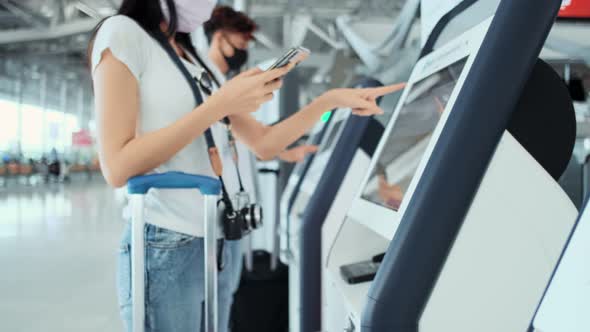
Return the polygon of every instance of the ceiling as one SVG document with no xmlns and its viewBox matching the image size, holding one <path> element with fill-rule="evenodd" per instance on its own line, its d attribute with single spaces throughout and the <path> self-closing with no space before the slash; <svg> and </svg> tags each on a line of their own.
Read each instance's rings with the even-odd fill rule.
<svg viewBox="0 0 590 332">
<path fill-rule="evenodd" d="M 55 109 L 61 109 L 90 118 L 92 111 L 92 95 L 85 54 L 91 31 L 101 19 L 115 14 L 121 0 L 0 0 L 0 98 L 18 100 Z M 316 86 L 310 82 L 330 83 L 330 77 L 341 77 L 343 69 L 337 65 L 342 58 L 349 58 L 352 64 L 361 62 L 335 23 L 337 18 L 346 15 L 354 17 L 356 23 L 363 23 L 368 34 L 360 35 L 361 39 L 368 40 L 377 36 L 385 38 L 393 26 L 406 0 L 227 0 L 219 1 L 244 10 L 258 22 L 261 28 L 258 41 L 251 52 L 256 61 L 270 58 L 296 43 L 300 43 L 311 49 L 317 61 L 307 61 L 313 68 L 307 68 L 304 75 L 308 80 L 305 84 L 318 91 L 326 87 Z M 583 38 L 587 32 L 587 24 L 581 27 L 574 24 L 565 23 L 556 25 L 549 38 L 546 50 L 555 62 L 572 61 L 571 54 L 590 54 L 589 38 Z M 590 84 L 587 66 L 582 63 L 571 67 L 572 73 Z M 564 56 L 563 50 L 570 50 Z"/>
<path fill-rule="evenodd" d="M 58 109 L 69 102 L 61 99 L 77 100 L 76 105 L 83 105 L 83 110 L 76 106 L 65 111 L 79 113 L 91 113 L 91 91 L 85 53 L 91 30 L 103 18 L 115 14 L 121 0 L 0 0 L 0 98 L 21 99 L 26 103 L 39 104 L 42 99 L 46 107 Z M 272 47 L 282 50 L 290 37 L 297 32 L 297 24 L 302 17 L 312 23 L 315 33 L 305 33 L 305 45 L 318 54 L 328 54 L 336 48 L 345 46 L 335 28 L 334 20 L 341 15 L 352 15 L 369 20 L 380 19 L 394 20 L 405 0 L 239 0 L 231 1 L 220 1 L 246 10 L 250 16 L 254 17 L 261 27 L 261 39 L 267 43 L 260 43 L 251 51 L 255 55 L 259 50 L 262 55 Z M 47 86 L 46 97 L 42 98 L 41 86 Z M 83 97 L 84 102 L 78 102 Z"/>
</svg>

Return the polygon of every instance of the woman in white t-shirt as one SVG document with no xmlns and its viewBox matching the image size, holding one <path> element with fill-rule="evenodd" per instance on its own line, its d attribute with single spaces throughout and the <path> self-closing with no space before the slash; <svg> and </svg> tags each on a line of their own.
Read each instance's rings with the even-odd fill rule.
<svg viewBox="0 0 590 332">
<path fill-rule="evenodd" d="M 102 173 L 112 187 L 122 187 L 130 177 L 141 174 L 174 171 L 215 176 L 210 166 L 204 134 L 207 128 L 211 129 L 225 165 L 231 165 L 231 153 L 225 153 L 229 142 L 220 121 L 227 116 L 232 120 L 232 133 L 262 159 L 272 158 L 301 136 L 318 121 L 324 111 L 340 107 L 351 107 L 359 116 L 381 113 L 375 101 L 377 97 L 396 90 L 395 86 L 378 89 L 339 89 L 326 92 L 293 116 L 272 127 L 266 127 L 256 122 L 249 113 L 256 111 L 261 104 L 272 99 L 273 91 L 281 87 L 281 77 L 287 74 L 291 66 L 266 72 L 256 69 L 241 74 L 226 83 L 200 105 L 196 105 L 190 86 L 172 60 L 152 35 L 163 32 L 188 71 L 195 77 L 201 77 L 202 69 L 191 55 L 188 34 L 209 18 L 216 0 L 123 0 L 118 15 L 107 19 L 98 28 L 89 48 L 97 117 L 98 144 Z M 146 280 L 146 331 L 195 331 L 201 327 L 201 310 L 203 299 L 203 253 L 202 196 L 195 190 L 164 191 L 152 189 L 145 198 Z M 130 264 L 129 227 L 122 240 L 118 266 L 118 296 L 121 313 L 127 329 L 131 330 Z M 222 261 L 226 263 L 219 275 L 219 331 L 227 331 L 231 293 L 231 276 L 237 272 L 230 269 L 232 258 L 229 250 L 223 250 Z M 236 173 L 228 166 L 222 171 L 230 192 L 237 192 L 229 180 Z M 154 226 L 154 224 L 174 225 L 175 232 Z"/>
</svg>

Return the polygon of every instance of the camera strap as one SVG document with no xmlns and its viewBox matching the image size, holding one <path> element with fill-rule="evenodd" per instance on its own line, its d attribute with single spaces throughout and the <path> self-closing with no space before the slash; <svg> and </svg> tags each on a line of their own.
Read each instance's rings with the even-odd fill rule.
<svg viewBox="0 0 590 332">
<path fill-rule="evenodd" d="M 245 192 L 242 180 L 241 172 L 239 166 L 239 156 L 236 144 L 236 141 L 231 130 L 231 122 L 229 117 L 224 117 L 223 122 L 226 126 L 226 130 L 229 147 L 231 151 L 235 166 L 240 189 L 240 192 Z M 199 54 L 193 54 L 196 60 L 203 68 L 206 71 L 213 82 L 217 87 L 217 88 L 221 88 L 221 84 L 213 72 L 205 62 L 200 58 Z M 202 88 L 203 92 L 209 96 L 212 94 L 211 88 Z"/>
<path fill-rule="evenodd" d="M 196 102 L 196 106 L 203 104 L 203 99 L 196 80 L 184 65 L 175 50 L 173 49 L 164 33 L 160 31 L 156 31 L 153 35 L 155 39 L 166 52 L 185 78 L 190 87 Z M 210 128 L 207 128 L 204 133 L 210 162 L 213 171 L 219 179 L 222 187 L 222 199 L 226 206 L 226 207 L 231 209 L 231 211 L 235 211 L 222 176 L 223 170 L 223 164 L 211 130 Z"/>
<path fill-rule="evenodd" d="M 239 167 L 239 159 L 238 150 L 236 145 L 236 141 L 231 131 L 231 124 L 228 119 L 228 123 L 226 124 L 227 128 L 226 132 L 227 132 L 229 147 L 230 148 L 236 169 L 239 184 L 240 190 L 240 192 L 245 192 Z"/>
</svg>

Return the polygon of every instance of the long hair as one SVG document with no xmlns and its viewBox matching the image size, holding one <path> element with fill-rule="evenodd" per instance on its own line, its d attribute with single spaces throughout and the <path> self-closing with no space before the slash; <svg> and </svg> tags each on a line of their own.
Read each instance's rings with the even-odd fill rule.
<svg viewBox="0 0 590 332">
<path fill-rule="evenodd" d="M 152 33 L 160 29 L 160 23 L 166 19 L 159 0 L 123 0 L 117 15 L 124 15 L 136 21 L 143 29 L 149 33 Z M 176 7 L 173 0 L 166 0 L 166 4 L 169 9 L 170 15 L 170 20 L 167 33 L 172 36 L 177 30 L 177 14 Z"/>
<path fill-rule="evenodd" d="M 160 23 L 166 20 L 162 7 L 159 0 L 123 0 L 117 14 L 126 16 L 132 19 L 140 25 L 144 30 L 150 34 L 160 30 Z M 174 0 L 165 0 L 169 11 L 169 19 L 168 28 L 166 32 L 167 36 L 174 36 L 176 41 L 187 50 L 196 56 L 195 50 L 191 42 L 188 34 L 182 33 L 177 33 L 177 27 L 178 17 Z M 106 19 L 106 18 L 97 24 L 90 38 L 87 54 L 88 63 L 90 64 L 94 41 L 100 28 Z"/>
</svg>

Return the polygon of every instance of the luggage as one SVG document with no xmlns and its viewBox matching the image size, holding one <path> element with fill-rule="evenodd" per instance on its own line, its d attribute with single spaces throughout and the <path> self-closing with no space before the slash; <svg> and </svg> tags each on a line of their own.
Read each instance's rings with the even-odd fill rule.
<svg viewBox="0 0 590 332">
<path fill-rule="evenodd" d="M 265 251 L 253 251 L 253 267 L 252 271 L 244 269 L 240 286 L 234 297 L 234 303 L 232 308 L 230 324 L 232 332 L 288 332 L 289 325 L 288 316 L 289 312 L 288 307 L 289 303 L 288 296 L 288 266 L 279 263 L 275 270 L 271 270 L 271 254 Z"/>
<path fill-rule="evenodd" d="M 198 175 L 194 175 L 178 172 L 171 172 L 167 173 L 156 174 L 134 177 L 128 181 L 128 191 L 131 195 L 132 205 L 131 268 L 133 314 L 132 323 L 134 332 L 143 332 L 145 328 L 145 250 L 144 231 L 145 227 L 144 210 L 144 196 L 151 188 L 170 189 L 186 189 L 190 188 L 200 190 L 205 200 L 204 220 L 205 244 L 204 252 L 205 258 L 205 313 L 204 317 L 205 327 L 205 332 L 217 332 L 218 319 L 217 314 L 218 310 L 217 285 L 217 198 L 221 190 L 220 181 L 210 177 Z M 165 224 L 156 226 L 167 228 Z M 196 311 L 202 308 L 195 308 Z"/>
</svg>

